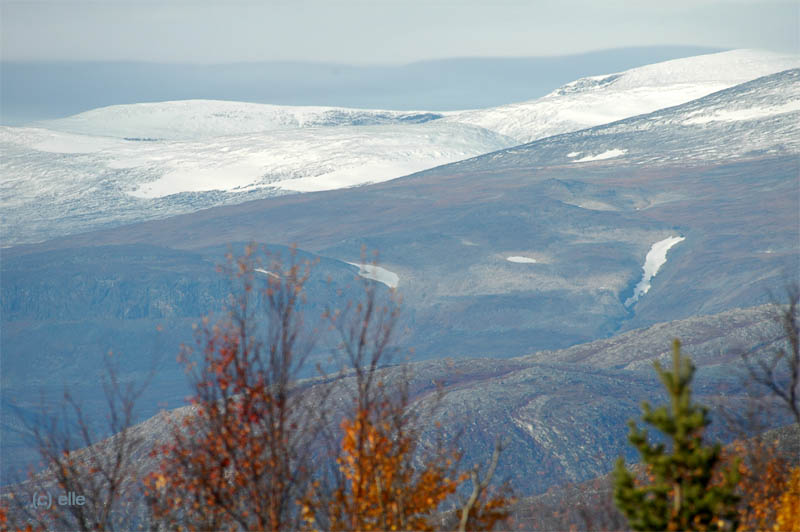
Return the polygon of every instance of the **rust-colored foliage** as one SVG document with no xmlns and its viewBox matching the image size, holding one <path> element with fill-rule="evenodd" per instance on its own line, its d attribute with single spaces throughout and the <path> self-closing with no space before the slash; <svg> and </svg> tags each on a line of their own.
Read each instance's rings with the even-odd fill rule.
<svg viewBox="0 0 800 532">
<path fill-rule="evenodd" d="M 727 453 L 727 460 L 737 460 L 740 477 L 738 492 L 741 498 L 739 506 L 740 530 L 800 530 L 798 486 L 800 479 L 800 469 L 795 465 L 797 449 L 781 452 L 781 442 L 763 435 L 755 438 L 742 438 L 731 445 Z M 782 333 L 783 346 L 767 357 L 757 357 L 750 353 L 743 353 L 742 357 L 748 372 L 747 386 L 753 385 L 768 392 L 767 398 L 783 405 L 800 423 L 800 310 L 800 286 L 795 284 L 787 288 L 787 304 L 776 304 L 774 316 Z M 750 405 L 744 423 L 736 421 L 736 416 L 729 416 L 734 425 L 742 423 L 742 435 L 764 432 L 766 427 L 761 420 L 762 415 L 771 420 L 775 413 L 769 407 L 769 402 L 754 400 Z"/>
<path fill-rule="evenodd" d="M 295 261 L 286 269 L 276 260 L 270 264 L 269 271 L 258 268 L 253 246 L 249 246 L 245 256 L 235 261 L 229 255 L 228 274 L 241 285 L 231 300 L 227 319 L 210 328 L 207 319 L 198 341 L 203 350 L 202 366 L 199 370 L 192 364 L 192 352 L 184 353 L 183 359 L 193 376 L 195 392 L 191 413 L 173 427 L 172 441 L 154 452 L 161 457 L 159 470 L 150 475 L 145 481 L 155 515 L 173 525 L 198 530 L 242 529 L 276 530 L 295 528 L 299 525 L 295 502 L 302 494 L 309 479 L 308 452 L 320 420 L 316 413 L 306 408 L 293 389 L 293 382 L 308 350 L 308 335 L 297 307 L 303 302 L 303 287 L 309 275 L 308 265 L 301 267 Z M 268 272 L 260 280 L 266 283 L 263 290 L 257 290 L 254 275 L 261 271 Z"/>
<path fill-rule="evenodd" d="M 741 497 L 739 508 L 740 523 L 739 530 L 764 530 L 771 529 L 774 522 L 778 501 L 785 488 L 786 478 L 786 463 L 775 451 L 775 443 L 758 440 L 746 441 L 738 441 L 733 443 L 728 454 L 739 458 L 738 465 L 740 476 L 738 491 Z"/>
<path fill-rule="evenodd" d="M 335 530 L 433 530 L 432 516 L 467 478 L 479 481 L 461 521 L 470 530 L 490 529 L 507 516 L 507 500 L 501 496 L 491 497 L 487 488 L 497 460 L 481 482 L 476 473 L 457 474 L 458 454 L 441 445 L 431 452 L 416 452 L 426 417 L 409 407 L 409 375 L 403 372 L 390 386 L 384 382 L 398 309 L 392 292 L 386 305 L 380 303 L 373 284 L 365 284 L 366 301 L 348 304 L 344 310 L 325 313 L 331 329 L 340 331 L 347 370 L 329 386 L 309 388 L 314 397 L 306 397 L 296 380 L 315 334 L 304 327 L 300 309 L 310 267 L 301 268 L 294 260 L 288 269 L 274 260 L 267 270 L 258 266 L 250 246 L 245 256 L 235 261 L 230 256 L 227 273 L 240 284 L 229 304 L 228 318 L 210 327 L 207 320 L 197 339 L 203 355 L 197 366 L 190 351 L 182 357 L 193 379 L 195 395 L 189 415 L 174 421 L 171 442 L 153 452 L 160 460 L 159 468 L 145 480 L 152 511 L 165 527 L 195 530 L 295 530 L 306 526 Z M 342 393 L 352 392 L 352 415 L 342 411 L 341 435 L 333 433 L 326 398 L 333 388 Z M 257 290 L 255 272 L 263 273 L 264 291 Z"/>
</svg>

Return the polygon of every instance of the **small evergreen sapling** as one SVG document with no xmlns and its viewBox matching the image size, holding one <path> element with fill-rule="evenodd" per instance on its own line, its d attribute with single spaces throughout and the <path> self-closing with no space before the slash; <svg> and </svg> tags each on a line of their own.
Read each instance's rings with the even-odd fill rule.
<svg viewBox="0 0 800 532">
<path fill-rule="evenodd" d="M 653 426 L 666 435 L 671 443 L 669 450 L 664 443 L 649 444 L 647 429 L 638 429 L 634 421 L 630 421 L 629 441 L 639 450 L 649 475 L 649 483 L 641 483 L 635 478 L 635 474 L 627 470 L 622 457 L 616 463 L 614 496 L 617 506 L 628 519 L 631 527 L 637 530 L 732 530 L 737 528 L 736 496 L 734 491 L 739 478 L 736 467 L 723 471 L 721 477 L 714 472 L 721 459 L 721 445 L 715 444 L 710 446 L 703 443 L 703 433 L 711 421 L 706 407 L 692 403 L 690 385 L 695 369 L 690 359 L 681 353 L 679 340 L 673 342 L 673 371 L 666 371 L 655 361 L 655 368 L 670 396 L 670 405 L 653 409 L 648 402 L 643 403 L 643 421 Z"/>
</svg>

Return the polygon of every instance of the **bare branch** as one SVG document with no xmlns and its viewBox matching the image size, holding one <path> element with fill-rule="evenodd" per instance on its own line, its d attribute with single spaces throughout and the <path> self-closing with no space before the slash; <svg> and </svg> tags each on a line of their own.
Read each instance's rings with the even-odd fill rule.
<svg viewBox="0 0 800 532">
<path fill-rule="evenodd" d="M 473 487 L 472 491 L 465 504 L 462 506 L 459 527 L 459 532 L 465 532 L 469 524 L 474 521 L 477 516 L 478 504 L 481 498 L 485 496 L 492 480 L 503 448 L 502 444 L 499 439 L 495 444 L 494 450 L 485 475 L 483 479 L 480 478 L 480 467 L 476 463 L 470 473 L 470 477 Z"/>
<path fill-rule="evenodd" d="M 752 381 L 765 388 L 782 401 L 795 418 L 795 422 L 800 423 L 800 290 L 800 286 L 795 285 L 787 288 L 788 302 L 784 305 L 776 305 L 776 318 L 780 325 L 783 336 L 788 345 L 788 349 L 780 347 L 771 358 L 754 360 L 750 352 L 742 355 L 749 375 Z"/>
</svg>

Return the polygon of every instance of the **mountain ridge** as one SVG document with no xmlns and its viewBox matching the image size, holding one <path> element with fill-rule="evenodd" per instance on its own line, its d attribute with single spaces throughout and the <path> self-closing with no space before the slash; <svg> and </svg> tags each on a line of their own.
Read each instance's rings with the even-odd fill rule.
<svg viewBox="0 0 800 532">
<path fill-rule="evenodd" d="M 456 360 L 443 359 L 410 363 L 410 404 L 426 404 L 433 400 L 437 386 L 442 386 L 443 398 L 423 438 L 436 438 L 433 422 L 439 423 L 444 435 L 458 442 L 466 463 L 485 463 L 498 437 L 506 441 L 497 477 L 510 480 L 520 496 L 532 495 L 569 482 L 583 482 L 610 471 L 618 454 L 632 460 L 635 454 L 626 442 L 627 420 L 637 416 L 641 399 L 658 402 L 660 386 L 651 366 L 631 367 L 615 357 L 620 353 L 649 352 L 659 359 L 670 347 L 661 343 L 665 338 L 684 337 L 684 351 L 692 356 L 698 368 L 694 386 L 696 400 L 714 407 L 711 414 L 716 420 L 720 403 L 732 409 L 747 402 L 750 393 L 742 385 L 745 375 L 739 354 L 745 351 L 756 358 L 772 353 L 783 344 L 773 305 L 730 310 L 722 314 L 666 323 L 631 332 L 613 339 L 596 341 L 565 350 L 541 352 L 503 360 L 480 358 Z M 172 423 L 177 423 L 195 407 L 187 406 L 155 415 L 132 428 L 132 437 L 143 438 L 137 453 L 141 475 L 155 467 L 154 459 L 146 450 L 166 440 Z M 342 386 L 328 402 L 332 405 L 347 404 L 335 397 L 347 393 L 350 378 L 347 374 L 339 381 L 312 379 L 297 384 L 306 396 L 314 397 L 314 386 Z M 714 422 L 708 437 L 729 441 L 735 434 Z M 407 374 L 401 367 L 387 367 L 383 379 L 388 385 Z M 573 352 L 595 352 L 594 365 L 574 360 Z M 769 421 L 772 427 L 788 422 L 789 415 L 774 415 Z M 733 338 L 727 325 L 733 319 L 738 325 Z"/>
<path fill-rule="evenodd" d="M 340 125 L 334 127 L 281 129 L 262 133 L 207 139 L 159 141 L 157 131 L 123 133 L 130 140 L 83 136 L 31 128 L 0 128 L 0 145 L 6 154 L 0 167 L 9 178 L 2 183 L 3 209 L 13 214 L 3 216 L 4 246 L 47 240 L 55 236 L 167 216 L 293 192 L 306 192 L 378 182 L 487 153 L 499 159 L 515 152 L 502 150 L 520 142 L 496 131 L 457 121 L 458 115 L 428 120 L 429 115 L 398 112 L 347 110 L 375 121 L 389 121 L 389 125 Z M 633 155 L 630 146 L 611 146 L 592 151 L 573 149 L 546 163 L 613 160 Z M 697 146 L 694 155 L 720 159 L 740 148 L 761 149 L 760 145 L 740 139 L 741 131 L 729 131 L 724 153 L 707 153 Z M 704 126 L 721 131 L 711 116 L 710 123 L 694 123 L 695 136 L 686 135 L 681 149 L 686 150 L 689 140 L 702 143 Z M 791 139 L 796 129 L 779 120 L 775 133 Z M 396 117 L 421 116 L 424 123 L 408 124 Z M 793 153 L 797 146 L 790 143 L 783 152 Z M 710 119 L 703 116 L 686 117 L 694 121 Z M 556 132 L 582 125 L 560 126 Z M 43 217 L 42 203 L 51 205 Z M 326 110 L 317 114 L 324 122 Z M 212 116 L 214 124 L 225 118 Z M 623 100 L 636 100 L 630 93 Z M 555 144 L 560 137 L 548 137 Z M 568 137 L 573 144 L 580 137 Z M 571 159 L 564 159 L 570 153 L 577 154 Z M 547 142 L 537 146 L 546 150 Z M 625 141 L 635 144 L 636 138 Z"/>
</svg>

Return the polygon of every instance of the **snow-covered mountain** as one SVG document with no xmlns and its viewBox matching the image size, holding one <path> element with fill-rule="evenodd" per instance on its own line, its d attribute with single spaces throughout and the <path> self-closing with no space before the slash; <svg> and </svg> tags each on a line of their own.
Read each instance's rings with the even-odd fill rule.
<svg viewBox="0 0 800 532">
<path fill-rule="evenodd" d="M 105 186 L 111 177 L 114 187 L 135 198 L 159 198 L 184 192 L 224 191 L 236 193 L 265 187 L 302 192 L 338 188 L 384 180 L 509 146 L 509 139 L 476 127 L 458 124 L 438 123 L 429 125 L 349 126 L 307 129 L 302 128 L 180 141 L 150 141 L 88 136 L 33 128 L 0 128 L 0 142 L 8 152 L 7 175 L 19 176 L 32 187 L 41 188 L 41 174 L 51 174 L 55 179 L 50 190 L 59 186 L 61 172 L 74 172 L 73 161 L 86 169 L 85 177 L 75 176 L 71 180 L 82 179 L 86 187 L 92 187 L 99 178 Z M 41 155 L 33 158 L 31 151 Z"/>
<path fill-rule="evenodd" d="M 189 140 L 149 141 L 80 135 L 35 128 L 0 128 L 1 171 L 3 176 L 0 191 L 4 245 L 32 242 L 98 227 L 182 213 L 216 205 L 236 203 L 277 194 L 332 189 L 382 181 L 514 145 L 513 140 L 474 126 L 437 122 L 427 124 L 350 126 L 287 129 L 256 133 Z"/>
<path fill-rule="evenodd" d="M 160 140 L 185 140 L 254 133 L 301 128 L 322 128 L 342 126 L 422 123 L 444 117 L 444 113 L 357 109 L 317 106 L 290 106 L 211 100 L 184 100 L 174 101 L 108 106 L 61 119 L 38 122 L 32 125 L 50 130 L 96 136 Z"/>
<path fill-rule="evenodd" d="M 467 168 L 484 167 L 489 158 L 494 169 L 563 165 L 577 166 L 583 164 L 634 164 L 649 168 L 666 165 L 704 165 L 711 163 L 731 162 L 756 156 L 800 155 L 800 67 L 762 77 L 706 96 L 681 105 L 562 135 L 554 136 L 454 164 L 445 171 L 463 171 Z"/>
<path fill-rule="evenodd" d="M 186 100 L 103 107 L 61 119 L 40 122 L 32 125 L 51 130 L 88 135 L 135 139 L 166 140 L 184 140 L 302 128 L 423 123 L 440 119 L 456 123 L 469 124 L 513 138 L 516 144 L 590 127 L 680 104 L 759 77 L 800 66 L 800 56 L 753 50 L 735 50 L 727 52 L 678 59 L 635 68 L 623 72 L 578 79 L 541 98 L 487 109 L 443 112 L 378 110 L 315 106 L 287 106 L 211 100 Z"/>
<path fill-rule="evenodd" d="M 444 120 L 475 125 L 515 138 L 520 144 L 547 137 L 591 127 L 681 104 L 753 79 L 800 66 L 800 56 L 752 50 L 735 50 L 728 52 L 678 59 L 636 68 L 620 73 L 583 78 L 570 83 L 539 99 L 494 108 L 463 112 L 448 116 Z"/>
<path fill-rule="evenodd" d="M 312 192 L 379 182 L 518 145 L 531 139 L 566 133 L 684 102 L 765 74 L 800 65 L 800 57 L 744 50 L 669 61 L 606 76 L 576 80 L 540 100 L 485 110 L 442 113 L 283 106 L 200 100 L 112 106 L 28 127 L 0 127 L 0 218 L 4 246 L 35 242 L 62 235 L 293 192 Z M 577 163 L 613 158 L 628 154 L 636 140 L 624 145 L 570 150 L 562 155 L 566 162 Z M 698 120 L 713 125 L 721 119 L 742 118 L 722 100 L 713 115 L 698 108 L 695 115 L 684 117 L 684 125 L 702 133 Z M 772 114 L 789 112 L 797 102 L 786 100 L 781 108 L 769 103 Z M 694 149 L 709 151 L 702 139 Z M 739 144 L 726 145 L 727 154 Z M 777 87 L 777 98 L 786 87 Z"/>
</svg>

